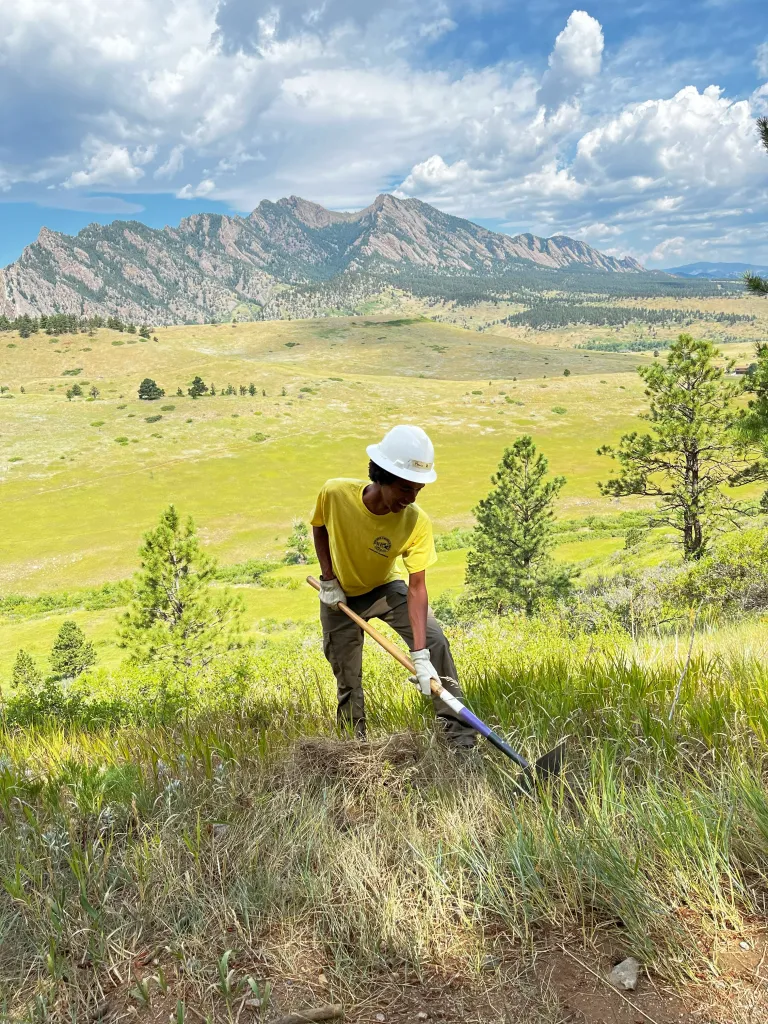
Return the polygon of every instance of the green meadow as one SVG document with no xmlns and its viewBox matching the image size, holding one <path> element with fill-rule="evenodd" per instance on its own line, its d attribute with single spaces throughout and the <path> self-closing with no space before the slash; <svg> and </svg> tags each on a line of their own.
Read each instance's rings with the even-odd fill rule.
<svg viewBox="0 0 768 1024">
<path fill-rule="evenodd" d="M 574 349 L 585 330 L 575 327 L 569 340 L 560 332 L 496 332 L 487 317 L 495 310 L 479 307 L 473 331 L 426 319 L 416 307 L 387 316 L 156 328 L 150 340 L 108 330 L 59 337 L 6 335 L 0 354 L 0 417 L 1 459 L 0 593 L 31 596 L 74 591 L 128 578 L 135 569 L 138 542 L 169 501 L 195 519 L 206 548 L 225 565 L 259 557 L 281 562 L 294 519 L 307 519 L 319 486 L 331 475 L 366 475 L 365 447 L 399 421 L 422 423 L 436 443 L 439 480 L 421 499 L 439 534 L 472 524 L 472 507 L 484 495 L 504 447 L 529 432 L 550 461 L 551 470 L 568 478 L 557 511 L 566 518 L 615 513 L 633 505 L 601 497 L 596 484 L 610 469 L 595 450 L 638 423 L 643 391 L 634 368 L 652 354 L 590 352 Z M 121 657 L 113 642 L 116 610 L 75 610 L 5 622 L 0 639 L 0 672 L 6 672 L 20 645 L 42 656 L 63 619 L 72 616 L 82 621 L 108 664 Z M 279 569 L 274 588 L 240 587 L 250 627 L 256 634 L 282 620 L 303 621 L 315 616 L 315 600 L 293 569 Z M 461 586 L 465 552 L 444 552 L 429 577 L 432 597 Z M 563 544 L 557 557 L 577 561 L 606 557 L 622 546 L 618 538 Z M 160 401 L 139 401 L 136 390 L 144 377 L 153 377 L 166 393 Z M 198 373 L 218 394 L 192 399 L 185 392 Z M 729 345 L 728 354 L 748 359 L 749 346 Z M 68 401 L 66 391 L 77 381 L 85 394 Z M 239 395 L 240 387 L 254 384 L 256 395 Z M 729 311 L 737 301 L 729 297 L 720 304 Z M 229 384 L 239 393 L 221 394 Z"/>
</svg>

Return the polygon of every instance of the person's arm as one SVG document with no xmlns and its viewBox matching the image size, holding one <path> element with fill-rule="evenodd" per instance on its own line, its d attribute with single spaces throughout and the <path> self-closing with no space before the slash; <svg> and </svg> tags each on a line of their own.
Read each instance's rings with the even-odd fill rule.
<svg viewBox="0 0 768 1024">
<path fill-rule="evenodd" d="M 426 626 L 428 610 L 428 596 L 426 584 L 426 570 L 409 574 L 408 593 L 408 613 L 413 635 L 413 650 L 418 651 L 426 648 Z"/>
<path fill-rule="evenodd" d="M 313 527 L 313 538 L 315 549 L 320 565 L 322 578 L 327 580 L 335 578 L 335 573 L 333 569 L 330 551 L 330 545 L 328 532 L 325 526 Z"/>
</svg>

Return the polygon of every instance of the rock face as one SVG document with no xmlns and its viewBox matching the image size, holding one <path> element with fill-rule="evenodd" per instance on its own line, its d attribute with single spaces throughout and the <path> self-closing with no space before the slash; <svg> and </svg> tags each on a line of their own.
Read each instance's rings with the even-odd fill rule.
<svg viewBox="0 0 768 1024">
<path fill-rule="evenodd" d="M 634 259 L 616 259 L 563 235 L 545 239 L 529 234 L 510 237 L 444 213 L 416 199 L 399 199 L 386 193 L 358 213 L 337 213 L 295 196 L 274 202 L 263 201 L 248 217 L 196 214 L 184 219 L 177 228 L 152 229 L 136 221 L 87 226 L 75 238 L 43 228 L 36 242 L 26 248 L 19 259 L 0 272 L 0 313 L 10 317 L 57 313 L 114 315 L 137 322 L 180 323 L 227 317 L 240 305 L 262 304 L 287 283 L 303 285 L 326 281 L 352 271 L 374 274 L 407 273 L 410 269 L 444 275 L 488 275 L 532 265 L 555 269 L 581 266 L 611 272 L 635 272 L 644 270 Z"/>
</svg>

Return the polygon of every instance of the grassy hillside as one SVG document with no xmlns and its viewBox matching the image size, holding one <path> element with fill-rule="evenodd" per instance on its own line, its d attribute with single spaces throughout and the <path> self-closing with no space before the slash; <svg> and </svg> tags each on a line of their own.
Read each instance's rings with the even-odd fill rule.
<svg viewBox="0 0 768 1024">
<path fill-rule="evenodd" d="M 595 449 L 639 422 L 643 394 L 633 366 L 654 356 L 575 350 L 567 335 L 520 337 L 430 323 L 409 309 L 408 316 L 175 328 L 156 332 L 157 341 L 108 331 L 60 339 L 8 337 L 0 370 L 0 684 L 0 1017 L 51 1024 L 108 1020 L 274 1022 L 290 1010 L 340 1002 L 349 1024 L 621 1022 L 753 1024 L 768 1013 L 760 971 L 767 952 L 764 923 L 768 894 L 766 621 L 758 616 L 763 548 L 751 540 L 755 568 L 754 595 L 733 563 L 717 563 L 742 590 L 741 620 L 704 609 L 693 633 L 684 600 L 637 619 L 624 576 L 602 606 L 585 598 L 530 620 L 517 616 L 455 624 L 448 631 L 470 705 L 518 748 L 533 757 L 569 736 L 566 774 L 534 799 L 521 797 L 510 764 L 486 744 L 469 764 L 444 750 L 426 706 L 393 661 L 367 642 L 364 657 L 370 744 L 346 740 L 336 732 L 334 689 L 317 624 L 317 597 L 302 581 L 309 567 L 279 565 L 294 518 L 307 517 L 317 488 L 330 475 L 366 473 L 365 446 L 399 420 L 421 422 L 436 440 L 440 478 L 423 501 L 441 534 L 467 525 L 506 444 L 528 432 L 568 481 L 559 506 L 557 560 L 579 564 L 585 584 L 603 572 L 658 566 L 680 557 L 662 529 L 625 540 L 627 503 L 601 498 L 595 483 L 610 471 Z M 270 557 L 276 567 L 260 585 L 239 585 L 250 643 L 203 668 L 168 669 L 126 663 L 114 635 L 124 581 L 136 567 L 138 542 L 170 500 L 197 519 L 204 545 L 226 565 Z M 75 619 L 97 646 L 96 668 L 72 680 L 8 692 L 11 662 L 23 646 L 46 672 L 51 644 L 64 619 Z M 428 577 L 432 598 L 461 587 L 467 553 L 453 533 Z M 632 1008 L 597 979 L 629 954 L 643 963 Z M 135 395 L 147 375 L 166 389 L 166 397 L 150 404 Z M 185 388 L 197 373 L 218 393 L 192 401 Z M 631 627 L 606 605 L 630 602 Z M 73 381 L 86 393 L 67 401 Z M 660 597 L 650 572 L 648 600 Z"/>
<path fill-rule="evenodd" d="M 291 1009 L 339 1002 L 351 1024 L 442 1019 L 448 1022 L 559 1024 L 576 1009 L 584 1022 L 637 1020 L 620 997 L 593 979 L 629 954 L 643 962 L 641 981 L 631 1000 L 656 1024 L 746 1024 L 765 1018 L 765 991 L 759 980 L 765 941 L 768 806 L 761 771 L 768 736 L 765 626 L 709 634 L 698 642 L 679 697 L 674 698 L 685 660 L 675 641 L 632 644 L 627 636 L 583 635 L 538 622 L 507 621 L 452 634 L 452 642 L 473 708 L 526 752 L 534 755 L 569 734 L 567 774 L 535 800 L 521 798 L 508 765 L 488 746 L 474 766 L 456 762 L 434 738 L 431 714 L 391 660 L 370 646 L 365 653 L 371 745 L 339 740 L 333 727 L 333 695 L 318 637 L 290 636 L 173 690 L 147 672 L 96 673 L 79 684 L 100 707 L 90 723 L 3 732 L 0 804 L 6 826 L 0 833 L 0 995 L 8 1019 L 58 1022 L 130 1017 L 143 1022 L 248 1019 L 270 1022 Z"/>
<path fill-rule="evenodd" d="M 135 569 L 138 540 L 170 500 L 197 520 L 205 546 L 225 564 L 257 557 L 281 559 L 294 518 L 307 518 L 319 485 L 331 475 L 365 475 L 365 446 L 398 421 L 420 421 L 437 443 L 439 481 L 422 497 L 439 533 L 470 525 L 472 505 L 485 493 L 503 448 L 527 431 L 550 459 L 552 470 L 568 477 L 558 512 L 570 517 L 612 512 L 627 505 L 600 497 L 596 484 L 610 469 L 595 449 L 637 423 L 643 395 L 634 367 L 652 353 L 617 354 L 573 349 L 585 332 L 526 332 L 525 338 L 464 329 L 424 319 L 414 300 L 398 315 L 157 329 L 150 340 L 102 329 L 91 336 L 5 335 L 0 355 L 0 436 L 3 440 L 0 485 L 3 527 L 0 537 L 0 594 L 55 594 L 127 578 Z M 98 645 L 101 663 L 114 664 L 122 655 L 114 645 L 115 608 L 86 611 L 74 609 L 6 621 L 0 641 L 0 672 L 5 673 L 19 646 L 43 656 L 64 617 L 79 618 Z M 299 622 L 315 617 L 315 597 L 300 584 L 301 573 L 285 569 L 280 589 L 240 587 L 251 629 L 258 634 L 284 620 Z M 465 552 L 444 552 L 429 578 L 432 597 L 461 585 Z M 623 542 L 616 537 L 562 545 L 557 557 L 571 561 L 609 557 Z M 703 312 L 760 310 L 755 299 L 698 299 Z M 165 399 L 139 402 L 136 388 L 147 375 L 166 389 Z M 186 388 L 196 373 L 218 389 L 216 397 L 188 398 Z M 472 311 L 487 325 L 494 304 L 481 304 Z M 77 381 L 85 395 L 68 402 L 65 391 Z M 748 360 L 751 350 L 746 344 L 727 348 Z M 240 386 L 254 383 L 256 395 L 239 395 Z M 95 401 L 87 397 L 92 385 L 99 389 Z M 231 383 L 239 394 L 220 394 Z"/>
<path fill-rule="evenodd" d="M 569 476 L 562 510 L 606 508 L 594 484 L 604 469 L 594 450 L 629 424 L 639 405 L 640 389 L 632 369 L 638 357 L 595 353 L 564 356 L 540 347 L 510 343 L 423 321 L 366 326 L 366 321 L 325 321 L 159 329 L 156 342 L 108 331 L 51 340 L 44 335 L 10 341 L 2 354 L 2 380 L 11 388 L 0 401 L 0 436 L 4 437 L 1 486 L 4 528 L 0 537 L 0 586 L 4 591 L 43 592 L 122 578 L 133 569 L 137 539 L 170 500 L 195 516 L 211 549 L 225 561 L 281 554 L 294 517 L 306 517 L 318 488 L 328 476 L 366 473 L 365 446 L 396 422 L 417 420 L 434 436 L 441 478 L 423 501 L 440 532 L 469 522 L 471 505 L 484 493 L 503 447 L 522 432 L 531 431 L 552 460 L 553 469 Z M 258 396 L 175 397 L 197 373 L 217 387 L 255 383 Z M 137 400 L 138 383 L 148 375 L 166 389 L 166 399 L 151 403 Z M 66 401 L 65 391 L 75 382 L 100 389 L 99 399 Z"/>
</svg>

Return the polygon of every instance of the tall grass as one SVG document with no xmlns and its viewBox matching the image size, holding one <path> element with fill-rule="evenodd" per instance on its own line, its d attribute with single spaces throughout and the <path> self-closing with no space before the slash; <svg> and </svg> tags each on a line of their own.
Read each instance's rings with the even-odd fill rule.
<svg viewBox="0 0 768 1024">
<path fill-rule="evenodd" d="M 221 957 L 230 948 L 234 987 L 322 968 L 334 991 L 350 998 L 384 970 L 477 972 L 489 953 L 505 957 L 514 946 L 533 947 L 544 932 L 589 942 L 596 929 L 613 931 L 620 946 L 673 978 L 707 969 L 712 936 L 721 928 L 739 928 L 745 915 L 764 914 L 768 879 L 768 795 L 763 782 L 768 730 L 768 673 L 762 660 L 730 647 L 718 655 L 704 643 L 683 674 L 686 648 L 638 646 L 612 636 L 564 637 L 544 625 L 511 621 L 455 634 L 454 642 L 471 706 L 530 756 L 570 734 L 568 769 L 564 778 L 532 800 L 519 796 L 510 766 L 487 747 L 481 764 L 466 764 L 444 750 L 432 731 L 431 712 L 378 651 L 366 648 L 368 715 L 375 742 L 368 747 L 336 737 L 331 678 L 314 635 L 286 637 L 195 680 L 157 679 L 148 672 L 98 674 L 81 683 L 83 703 L 68 723 L 44 714 L 22 730 L 5 721 L 0 770 L 0 979 L 4 1014 L 28 1020 L 83 1020 L 115 985 L 123 995 L 137 980 L 136 957 L 149 951 L 181 999 L 204 1015 L 221 1002 Z M 103 718 L 82 711 L 99 700 Z"/>
</svg>

